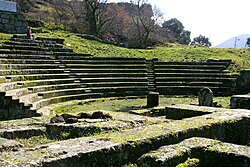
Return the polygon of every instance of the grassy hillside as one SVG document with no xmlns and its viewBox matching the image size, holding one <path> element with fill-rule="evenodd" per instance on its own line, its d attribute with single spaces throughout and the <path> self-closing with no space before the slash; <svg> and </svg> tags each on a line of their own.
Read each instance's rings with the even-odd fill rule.
<svg viewBox="0 0 250 167">
<path fill-rule="evenodd" d="M 185 46 L 173 44 L 167 44 L 164 46 L 160 46 L 153 48 L 144 50 L 140 49 L 129 49 L 112 45 L 102 43 L 97 41 L 91 40 L 87 40 L 81 37 L 74 34 L 61 31 L 47 31 L 47 33 L 39 33 L 35 35 L 39 36 L 54 37 L 65 38 L 65 42 L 68 46 L 67 47 L 73 48 L 75 52 L 82 53 L 87 53 L 91 54 L 95 56 L 104 56 L 127 57 L 144 57 L 148 59 L 157 58 L 162 61 L 202 61 L 210 58 L 219 59 L 232 59 L 235 64 L 231 67 L 231 71 L 236 72 L 242 70 L 240 69 L 245 69 L 250 68 L 250 50 L 244 49 L 229 49 L 209 48 L 201 47 Z M 5 34 L 0 34 L 0 43 L 7 38 L 11 37 L 11 35 Z"/>
</svg>

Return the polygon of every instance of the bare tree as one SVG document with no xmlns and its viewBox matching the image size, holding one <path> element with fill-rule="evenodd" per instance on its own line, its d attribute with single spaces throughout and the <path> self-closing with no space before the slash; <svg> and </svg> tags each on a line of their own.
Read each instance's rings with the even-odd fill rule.
<svg viewBox="0 0 250 167">
<path fill-rule="evenodd" d="M 94 35 L 99 36 L 101 32 L 104 27 L 111 19 L 112 18 L 107 17 L 106 12 L 105 4 L 107 3 L 107 0 L 84 0 L 85 5 L 86 19 L 87 22 L 89 26 L 89 33 Z"/>
<path fill-rule="evenodd" d="M 130 29 L 131 24 L 133 24 L 132 19 L 132 17 L 125 11 L 123 6 L 116 3 L 109 3 L 111 4 L 107 4 L 107 15 L 112 19 L 107 25 L 105 28 L 107 32 L 116 38 L 116 42 L 120 43 L 121 42 L 125 42 L 126 37 L 129 32 L 129 27 Z"/>
<path fill-rule="evenodd" d="M 147 4 L 147 0 L 135 0 L 130 2 L 132 3 L 136 6 L 135 11 L 132 15 L 133 15 L 133 21 L 137 30 L 137 39 L 139 42 L 139 47 L 144 48 L 146 48 L 148 44 L 148 42 L 149 36 L 152 30 L 155 26 L 159 18 L 162 18 L 162 14 L 159 9 L 155 7 L 153 11 L 151 4 Z"/>
<path fill-rule="evenodd" d="M 66 27 L 65 28 L 73 32 L 85 32 L 86 30 L 85 10 L 85 9 L 83 5 L 82 6 L 83 2 L 79 0 L 69 0 L 71 1 L 65 0 L 52 0 L 50 3 L 53 5 L 55 22 L 57 24 L 62 24 Z"/>
</svg>

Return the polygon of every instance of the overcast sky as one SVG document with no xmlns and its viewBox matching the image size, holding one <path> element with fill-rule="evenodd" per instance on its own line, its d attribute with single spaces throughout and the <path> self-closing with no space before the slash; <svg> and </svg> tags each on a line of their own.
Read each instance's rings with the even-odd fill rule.
<svg viewBox="0 0 250 167">
<path fill-rule="evenodd" d="M 155 5 L 161 9 L 162 13 L 164 13 L 164 20 L 168 20 L 172 18 L 176 18 L 183 23 L 185 29 L 191 31 L 191 38 L 196 37 L 200 35 L 204 35 L 209 38 L 213 46 L 217 45 L 232 37 L 244 34 L 250 34 L 250 0 L 148 0 L 148 3 Z M 129 2 L 129 0 L 111 0 L 108 2 Z"/>
</svg>

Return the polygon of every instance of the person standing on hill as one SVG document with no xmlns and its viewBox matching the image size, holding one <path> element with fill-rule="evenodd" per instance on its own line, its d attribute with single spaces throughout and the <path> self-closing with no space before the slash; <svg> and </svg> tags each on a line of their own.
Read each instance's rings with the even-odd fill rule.
<svg viewBox="0 0 250 167">
<path fill-rule="evenodd" d="M 35 36 L 32 31 L 32 28 L 30 27 L 29 26 L 26 33 L 28 38 L 30 39 L 34 39 L 35 37 Z"/>
</svg>

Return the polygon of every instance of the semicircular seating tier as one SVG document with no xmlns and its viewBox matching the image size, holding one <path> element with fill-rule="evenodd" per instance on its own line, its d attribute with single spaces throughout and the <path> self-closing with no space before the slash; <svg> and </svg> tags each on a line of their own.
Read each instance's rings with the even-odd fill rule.
<svg viewBox="0 0 250 167">
<path fill-rule="evenodd" d="M 95 57 L 89 54 L 84 54 L 74 53 L 72 49 L 68 48 L 64 48 L 63 39 L 38 37 L 34 40 L 27 39 L 23 36 L 14 35 L 10 41 L 5 42 L 0 50 L 0 88 L 1 92 L 0 109 L 0 120 L 37 116 L 41 114 L 38 110 L 46 106 L 57 103 L 73 100 L 91 99 L 107 97 L 134 96 L 145 96 L 151 91 L 156 91 L 163 95 L 196 95 L 202 87 L 209 87 L 213 91 L 215 95 L 232 95 L 236 90 L 238 74 L 232 74 L 226 69 L 231 64 L 231 60 L 209 60 L 202 62 L 161 62 L 156 59 L 148 60 L 144 58 L 110 57 Z"/>
</svg>

